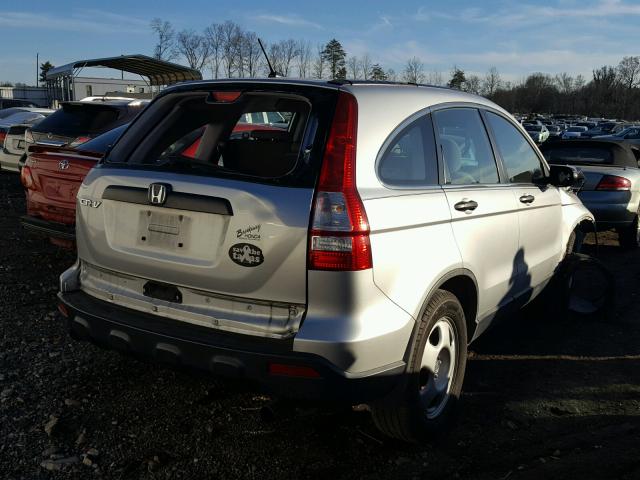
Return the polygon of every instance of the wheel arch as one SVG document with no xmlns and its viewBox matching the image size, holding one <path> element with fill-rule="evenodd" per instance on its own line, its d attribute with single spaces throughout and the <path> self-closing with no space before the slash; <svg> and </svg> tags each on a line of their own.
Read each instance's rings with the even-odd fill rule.
<svg viewBox="0 0 640 480">
<path fill-rule="evenodd" d="M 469 270 L 465 268 L 458 268 L 448 272 L 438 279 L 429 290 L 420 308 L 405 354 L 405 361 L 410 353 L 414 338 L 418 330 L 419 322 L 433 296 L 434 292 L 440 289 L 448 291 L 457 297 L 461 304 L 465 315 L 465 321 L 467 329 L 467 337 L 468 341 L 473 338 L 477 326 L 478 296 L 479 289 L 475 275 Z"/>
</svg>

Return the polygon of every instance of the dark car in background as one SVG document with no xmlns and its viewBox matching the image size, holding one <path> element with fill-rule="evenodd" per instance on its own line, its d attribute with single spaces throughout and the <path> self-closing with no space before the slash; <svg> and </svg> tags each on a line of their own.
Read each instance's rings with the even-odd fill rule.
<svg viewBox="0 0 640 480">
<path fill-rule="evenodd" d="M 0 98 L 0 110 L 9 108 L 18 107 L 38 107 L 39 105 L 29 100 L 16 99 L 12 99 Z"/>
<path fill-rule="evenodd" d="M 545 157 L 550 164 L 575 166 L 580 168 L 584 174 L 585 181 L 578 195 L 584 204 L 594 214 L 598 230 L 615 229 L 618 233 L 621 246 L 628 248 L 637 248 L 640 244 L 640 170 L 638 162 L 640 158 L 640 147 L 624 141 L 608 139 L 575 139 L 543 144 L 540 148 Z"/>
<path fill-rule="evenodd" d="M 25 139 L 28 147 L 35 144 L 40 145 L 60 147 L 67 146 L 74 147 L 90 140 L 121 125 L 128 123 L 145 107 L 148 102 L 139 100 L 106 100 L 104 101 L 78 101 L 62 103 L 60 109 L 43 121 L 26 132 Z"/>
</svg>

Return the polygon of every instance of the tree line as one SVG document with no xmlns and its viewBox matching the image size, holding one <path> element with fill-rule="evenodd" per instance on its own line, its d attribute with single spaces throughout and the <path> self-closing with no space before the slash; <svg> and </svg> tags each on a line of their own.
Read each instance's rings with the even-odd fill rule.
<svg viewBox="0 0 640 480">
<path fill-rule="evenodd" d="M 527 113 L 535 112 L 544 113 L 587 114 L 597 116 L 633 119 L 640 118 L 640 56 L 624 57 L 617 66 L 603 66 L 593 70 L 591 78 L 587 79 L 583 75 L 534 73 L 516 82 L 504 81 L 494 65 L 483 75 L 470 74 L 455 65 L 447 76 L 438 70 L 428 71 L 421 59 L 415 56 L 407 60 L 402 70 L 398 72 L 391 68 L 385 68 L 367 53 L 359 56 L 349 55 L 337 39 L 314 45 L 308 40 L 291 38 L 266 44 L 267 55 L 278 74 L 287 77 L 326 79 L 351 79 L 421 83 L 454 88 L 487 97 L 512 112 Z M 150 24 L 156 38 L 154 53 L 155 58 L 169 61 L 182 59 L 191 67 L 202 71 L 204 76 L 214 78 L 261 77 L 269 73 L 267 64 L 259 46 L 257 34 L 231 21 L 212 24 L 200 32 L 189 30 L 175 31 L 170 22 L 156 18 Z"/>
<path fill-rule="evenodd" d="M 265 44 L 268 57 L 277 73 L 285 77 L 324 79 L 349 79 L 402 82 L 450 87 L 487 97 L 512 112 L 525 113 L 550 113 L 585 114 L 610 118 L 640 119 L 640 56 L 626 56 L 615 66 L 606 65 L 593 70 L 591 78 L 563 73 L 552 75 L 540 72 L 533 73 L 518 81 L 504 81 L 495 65 L 482 75 L 467 72 L 455 65 L 448 74 L 435 70 L 429 71 L 419 57 L 410 57 L 398 73 L 392 68 L 385 68 L 369 54 L 348 55 L 341 43 L 334 38 L 325 43 L 313 44 L 309 40 L 289 38 Z M 212 24 L 201 31 L 189 29 L 177 31 L 169 21 L 156 18 L 149 23 L 155 38 L 153 57 L 167 61 L 181 61 L 202 72 L 204 77 L 215 78 L 265 77 L 269 72 L 269 68 L 259 45 L 257 33 L 244 29 L 233 21 Z M 54 66 L 47 61 L 41 65 L 41 82 L 45 80 L 46 72 Z M 12 86 L 8 81 L 1 85 Z"/>
</svg>

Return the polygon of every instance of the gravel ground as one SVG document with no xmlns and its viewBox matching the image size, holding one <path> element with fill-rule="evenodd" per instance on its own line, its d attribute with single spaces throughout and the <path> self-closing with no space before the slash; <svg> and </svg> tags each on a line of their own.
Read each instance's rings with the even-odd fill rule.
<svg viewBox="0 0 640 480">
<path fill-rule="evenodd" d="M 638 282 L 640 278 L 640 254 L 619 250 L 613 234 L 606 234 L 597 254 L 618 278 L 617 306 L 608 319 L 577 320 L 540 313 L 540 308 L 530 308 L 491 331 L 471 347 L 463 400 L 464 411 L 459 424 L 445 440 L 423 446 L 409 446 L 382 438 L 364 409 L 315 408 L 307 405 L 276 405 L 281 412 L 269 421 L 260 414 L 273 400 L 247 390 L 244 386 L 137 361 L 69 338 L 54 309 L 58 274 L 74 261 L 74 255 L 23 233 L 17 220 L 24 210 L 24 197 L 17 175 L 0 173 L 0 475 L 1 479 L 90 478 L 120 479 L 213 478 L 473 478 L 484 479 L 597 478 L 640 479 L 640 336 Z"/>
</svg>

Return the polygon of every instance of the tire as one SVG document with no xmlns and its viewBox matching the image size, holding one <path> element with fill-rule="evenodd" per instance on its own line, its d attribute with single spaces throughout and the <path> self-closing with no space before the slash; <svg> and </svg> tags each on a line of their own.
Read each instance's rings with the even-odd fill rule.
<svg viewBox="0 0 640 480">
<path fill-rule="evenodd" d="M 390 437 L 407 442 L 423 442 L 447 432 L 455 421 L 464 377 L 467 355 L 467 335 L 464 311 L 458 299 L 451 292 L 437 289 L 430 300 L 418 326 L 410 347 L 410 354 L 406 372 L 395 391 L 388 397 L 371 405 L 374 423 L 381 432 Z M 448 369 L 447 377 L 442 375 L 442 369 Z"/>
<path fill-rule="evenodd" d="M 564 312 L 568 313 L 569 318 L 583 320 L 587 319 L 608 320 L 614 310 L 616 289 L 615 276 L 605 265 L 596 258 L 586 255 L 574 253 L 567 256 L 562 265 L 555 279 L 554 290 L 556 297 L 554 303 Z"/>
<path fill-rule="evenodd" d="M 640 245 L 640 227 L 639 222 L 638 215 L 636 215 L 632 224 L 624 229 L 618 229 L 619 241 L 620 246 L 626 249 L 637 249 Z"/>
</svg>

